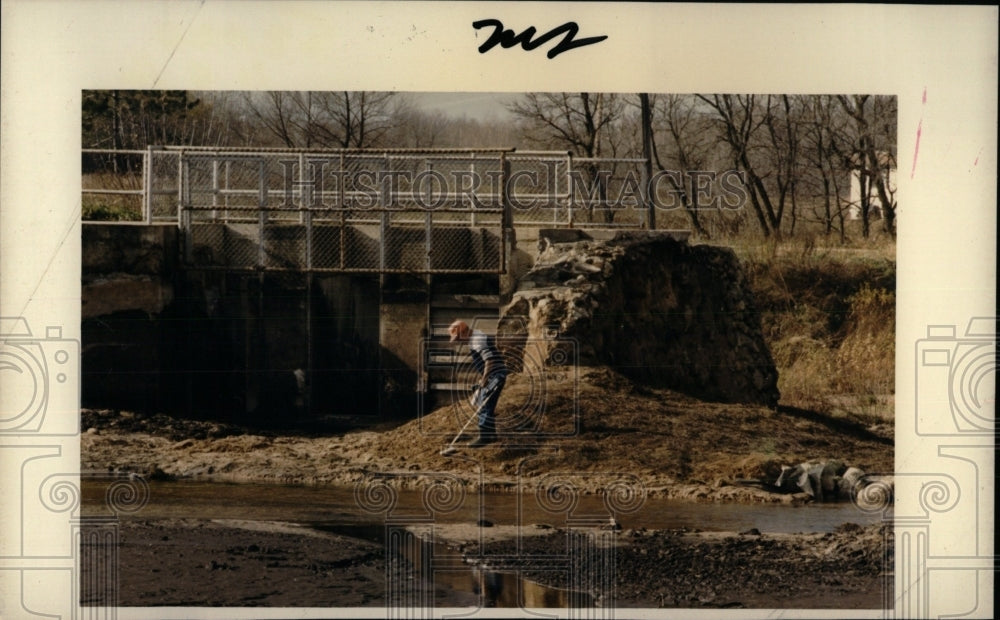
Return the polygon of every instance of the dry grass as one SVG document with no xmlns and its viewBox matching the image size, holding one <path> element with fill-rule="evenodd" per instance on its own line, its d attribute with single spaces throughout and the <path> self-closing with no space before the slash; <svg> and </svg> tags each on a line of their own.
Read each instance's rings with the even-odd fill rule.
<svg viewBox="0 0 1000 620">
<path fill-rule="evenodd" d="M 887 237 L 876 238 L 856 248 L 827 244 L 835 240 L 821 237 L 805 237 L 788 242 L 744 242 L 734 248 L 745 265 L 762 319 L 762 327 L 778 368 L 781 404 L 855 418 L 870 423 L 890 420 L 893 414 L 895 336 L 895 244 Z"/>
<path fill-rule="evenodd" d="M 137 221 L 142 219 L 142 200 L 140 195 L 82 193 L 81 203 L 82 221 Z M 109 173 L 83 174 L 82 181 L 82 189 L 102 189 L 135 191 L 141 189 L 141 178 L 134 175 L 117 175 Z"/>
</svg>

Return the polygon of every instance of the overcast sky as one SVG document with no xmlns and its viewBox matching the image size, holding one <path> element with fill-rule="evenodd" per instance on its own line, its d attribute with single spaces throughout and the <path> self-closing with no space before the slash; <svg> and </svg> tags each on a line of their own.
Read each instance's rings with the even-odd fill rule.
<svg viewBox="0 0 1000 620">
<path fill-rule="evenodd" d="M 437 110 L 448 116 L 460 117 L 464 116 L 471 119 L 480 120 L 501 120 L 506 118 L 510 115 L 503 106 L 518 95 L 510 93 L 439 92 L 428 93 L 420 92 L 409 92 L 408 95 L 417 107 L 429 111 Z"/>
</svg>

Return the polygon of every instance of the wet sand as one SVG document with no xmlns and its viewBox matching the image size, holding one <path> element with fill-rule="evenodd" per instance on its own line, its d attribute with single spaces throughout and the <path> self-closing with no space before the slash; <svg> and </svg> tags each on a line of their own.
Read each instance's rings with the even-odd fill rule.
<svg viewBox="0 0 1000 620">
<path fill-rule="evenodd" d="M 596 604 L 626 608 L 776 608 L 881 609 L 885 587 L 885 558 L 891 558 L 891 549 L 884 545 L 885 527 L 847 525 L 827 534 L 773 534 L 635 530 L 590 532 L 587 536 L 613 542 L 612 554 L 591 553 L 569 572 L 576 585 L 593 595 L 606 595 Z M 163 519 L 122 519 L 118 527 L 118 543 L 113 549 L 118 561 L 118 606 L 173 606 L 362 607 L 377 608 L 386 606 L 386 551 L 380 543 L 290 524 L 231 520 Z M 517 541 L 512 531 L 497 530 L 484 538 L 484 548 L 479 548 L 478 528 L 462 524 L 437 531 L 438 540 L 443 540 L 471 566 L 497 564 L 497 559 L 520 553 L 520 574 L 530 580 L 560 588 L 567 586 L 565 573 L 543 569 L 549 558 L 566 555 L 568 533 L 555 527 Z M 487 587 L 476 590 L 474 571 L 451 580 L 438 579 L 429 595 L 435 607 L 511 606 L 511 598 L 492 601 Z M 105 605 L 115 596 L 86 572 L 95 558 L 111 548 L 85 544 L 81 598 L 83 605 Z M 612 601 L 596 581 L 608 568 L 613 561 L 616 597 Z M 409 571 L 393 580 L 398 587 L 422 589 Z"/>
</svg>

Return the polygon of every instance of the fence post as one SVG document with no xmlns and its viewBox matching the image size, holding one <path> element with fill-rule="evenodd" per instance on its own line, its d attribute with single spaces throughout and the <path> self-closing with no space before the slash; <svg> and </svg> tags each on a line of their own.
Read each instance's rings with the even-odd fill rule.
<svg viewBox="0 0 1000 620">
<path fill-rule="evenodd" d="M 258 242 L 258 256 L 257 267 L 262 270 L 264 269 L 266 256 L 265 251 L 265 230 L 267 221 L 268 193 L 268 188 L 266 174 L 266 161 L 262 156 L 259 163 L 258 210 L 259 237 Z"/>
<path fill-rule="evenodd" d="M 345 230 L 346 222 L 345 218 L 346 210 L 345 196 L 346 174 L 344 158 L 344 154 L 342 150 L 339 154 L 339 161 L 340 167 L 338 177 L 338 200 L 340 227 L 339 228 L 339 266 L 342 271 L 345 267 L 346 252 L 345 245 L 347 235 Z"/>
<path fill-rule="evenodd" d="M 507 185 L 510 172 L 510 165 L 508 160 L 506 151 L 501 151 L 500 156 L 501 171 L 500 178 L 500 196 L 502 212 L 501 217 L 500 259 L 499 272 L 506 273 L 507 269 L 508 245 L 511 239 L 511 232 L 513 225 L 513 218 L 511 202 L 509 199 L 508 189 Z"/>
<path fill-rule="evenodd" d="M 650 193 L 651 163 L 649 159 L 646 159 L 640 175 L 641 181 L 640 195 L 646 207 L 644 217 L 645 222 L 641 222 L 650 230 L 655 229 L 655 221 L 654 204 L 651 198 Z M 640 213 L 644 213 L 640 207 Z"/>
<path fill-rule="evenodd" d="M 225 162 L 224 188 L 223 199 L 224 210 L 223 221 L 228 223 L 229 199 L 230 178 L 231 160 L 227 158 Z"/>
<path fill-rule="evenodd" d="M 475 201 L 472 195 L 470 195 L 469 205 L 470 211 L 470 223 L 473 228 L 477 225 L 477 214 L 475 210 Z M 470 171 L 470 180 L 475 180 L 476 174 L 475 166 L 476 152 L 471 152 Z M 478 187 L 478 183 L 476 183 L 472 189 L 473 191 Z M 460 186 L 457 190 L 461 191 Z"/>
<path fill-rule="evenodd" d="M 313 315 L 312 311 L 313 297 L 313 251 L 314 238 L 313 233 L 312 208 L 315 186 L 308 190 L 306 185 L 300 185 L 302 192 L 300 208 L 300 219 L 304 218 L 306 230 L 305 256 L 306 270 L 305 278 L 306 294 L 305 325 L 306 339 L 306 364 L 304 384 L 299 385 L 302 408 L 306 414 L 311 415 L 312 411 L 312 388 L 314 365 L 313 340 Z M 300 178 L 303 174 L 305 163 L 304 152 L 300 156 Z M 308 193 L 308 201 L 306 198 L 305 193 Z"/>
<path fill-rule="evenodd" d="M 652 115 L 652 107 L 648 93 L 641 93 L 640 96 L 642 147 L 644 181 L 640 194 L 646 202 L 645 206 L 648 214 L 646 220 L 646 227 L 650 230 L 656 229 L 654 203 L 649 194 L 649 181 L 652 175 L 652 150 L 653 144 Z"/>
<path fill-rule="evenodd" d="M 432 209 L 427 207 L 425 215 L 425 261 L 428 274 L 432 271 L 432 235 L 433 231 L 432 222 Z M 433 194 L 430 181 L 427 185 L 427 205 L 429 206 L 433 198 Z M 425 160 L 425 166 L 428 171 L 433 170 L 433 166 L 429 160 Z M 442 190 L 447 192 L 447 186 Z"/>
<path fill-rule="evenodd" d="M 299 152 L 299 170 L 300 204 L 300 208 L 311 209 L 312 197 L 312 190 L 306 190 L 305 167 L 306 162 L 304 152 Z M 300 223 L 304 223 L 304 212 L 300 210 Z"/>
<path fill-rule="evenodd" d="M 559 214 L 558 201 L 558 174 L 556 173 L 558 162 L 551 169 L 553 173 L 551 181 L 553 183 L 552 190 L 552 196 L 555 201 L 555 204 L 553 210 L 553 227 L 558 227 Z"/>
<path fill-rule="evenodd" d="M 300 214 L 300 218 L 303 218 L 306 231 L 306 261 L 307 270 L 311 273 L 313 266 L 313 233 L 312 210 L 311 206 L 304 205 Z"/>
<path fill-rule="evenodd" d="M 184 205 L 184 181 L 185 171 L 183 150 L 179 150 L 178 155 L 177 184 L 177 221 L 178 227 L 182 227 L 182 221 Z"/>
<path fill-rule="evenodd" d="M 570 229 L 574 226 L 574 202 L 575 198 L 574 191 L 572 174 L 573 162 L 572 152 L 567 151 L 566 156 L 567 180 L 567 191 L 568 195 L 567 206 L 567 224 Z"/>
<path fill-rule="evenodd" d="M 219 164 L 218 153 L 216 153 L 212 160 L 212 203 L 213 209 L 211 213 L 211 219 L 214 221 L 218 219 L 218 212 L 217 212 L 219 192 Z"/>
<path fill-rule="evenodd" d="M 152 209 L 153 205 L 152 196 L 152 146 L 148 144 L 144 155 L 143 176 L 143 192 L 142 199 L 143 219 L 148 226 L 153 223 L 153 214 Z"/>
<path fill-rule="evenodd" d="M 379 259 L 380 263 L 379 272 L 384 274 L 386 266 L 386 250 L 389 225 L 389 214 L 386 205 L 391 202 L 391 183 L 387 184 L 383 183 L 382 190 L 380 197 L 381 202 L 380 209 L 381 213 L 380 222 L 380 254 Z M 391 156 L 386 152 L 384 155 L 385 170 L 391 174 Z M 388 184 L 388 190 L 385 188 Z"/>
<path fill-rule="evenodd" d="M 180 172 L 179 181 L 179 193 L 180 195 L 179 206 L 178 226 L 180 227 L 184 245 L 184 256 L 186 261 L 190 262 L 192 255 L 192 245 L 193 247 L 191 226 L 192 212 L 190 202 L 189 171 L 189 163 L 183 156 L 183 150 L 179 157 Z"/>
</svg>

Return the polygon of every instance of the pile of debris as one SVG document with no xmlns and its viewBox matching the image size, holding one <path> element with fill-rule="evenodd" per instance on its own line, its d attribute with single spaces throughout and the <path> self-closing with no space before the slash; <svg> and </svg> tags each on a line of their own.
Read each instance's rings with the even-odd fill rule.
<svg viewBox="0 0 1000 620">
<path fill-rule="evenodd" d="M 808 500 L 822 502 L 853 501 L 862 509 L 878 510 L 891 504 L 893 497 L 893 480 L 891 476 L 867 474 L 859 468 L 847 465 L 837 459 L 827 461 L 808 461 L 793 466 L 783 465 L 779 476 L 773 481 L 762 479 L 741 479 L 736 482 L 741 485 L 760 488 L 774 493 L 795 494 L 804 494 Z"/>
</svg>

